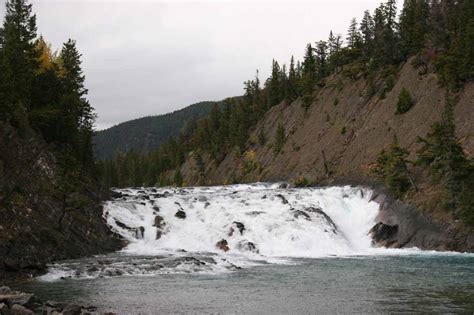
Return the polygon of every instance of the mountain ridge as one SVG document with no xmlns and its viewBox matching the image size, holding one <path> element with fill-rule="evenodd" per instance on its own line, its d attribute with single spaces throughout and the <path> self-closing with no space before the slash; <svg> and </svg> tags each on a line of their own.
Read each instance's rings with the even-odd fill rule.
<svg viewBox="0 0 474 315">
<path fill-rule="evenodd" d="M 207 116 L 215 105 L 222 104 L 222 101 L 202 101 L 187 106 L 181 109 L 171 112 L 159 115 L 152 115 L 138 118 L 122 122 L 109 128 L 102 130 L 96 132 L 94 138 L 94 152 L 96 157 L 100 159 L 110 158 L 115 154 L 119 152 L 125 153 L 133 150 L 147 152 L 157 148 L 162 144 L 176 136 L 190 124 L 199 119 Z"/>
</svg>

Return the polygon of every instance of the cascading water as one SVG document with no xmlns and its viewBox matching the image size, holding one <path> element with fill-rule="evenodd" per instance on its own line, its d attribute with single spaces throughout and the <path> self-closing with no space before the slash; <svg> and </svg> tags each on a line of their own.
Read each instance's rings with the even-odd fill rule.
<svg viewBox="0 0 474 315">
<path fill-rule="evenodd" d="M 264 259 L 272 257 L 319 257 L 331 255 L 348 255 L 361 254 L 371 247 L 371 240 L 367 233 L 374 224 L 374 219 L 378 212 L 378 204 L 370 201 L 371 194 L 369 190 L 348 187 L 289 189 L 283 189 L 276 185 L 257 184 L 199 188 L 133 189 L 120 190 L 122 197 L 105 204 L 105 216 L 111 228 L 130 242 L 124 252 L 143 255 L 153 255 L 176 251 L 199 252 L 233 255 L 243 255 L 253 259 L 257 257 Z"/>
<path fill-rule="evenodd" d="M 53 265 L 43 280 L 55 280 L 61 278 L 90 278 L 120 275 L 144 275 L 170 273 L 212 273 L 233 270 L 250 266 L 271 263 L 296 263 L 297 258 L 313 258 L 372 254 L 371 238 L 368 234 L 378 213 L 379 205 L 371 200 L 371 190 L 351 187 L 311 188 L 283 188 L 278 184 L 243 185 L 190 188 L 149 188 L 116 190 L 114 200 L 107 202 L 104 207 L 104 217 L 111 229 L 123 237 L 129 243 L 121 252 L 103 257 L 86 258 L 81 261 L 65 262 Z"/>
</svg>

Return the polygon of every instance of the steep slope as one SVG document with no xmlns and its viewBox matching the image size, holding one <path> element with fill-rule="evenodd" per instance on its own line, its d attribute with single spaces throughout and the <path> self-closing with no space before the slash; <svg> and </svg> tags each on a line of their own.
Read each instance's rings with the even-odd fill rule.
<svg viewBox="0 0 474 315">
<path fill-rule="evenodd" d="M 212 185 L 236 182 L 275 181 L 281 180 L 292 181 L 301 176 L 318 183 L 369 184 L 379 185 L 379 180 L 371 174 L 378 153 L 389 145 L 396 134 L 401 145 L 407 148 L 411 153 L 409 158 L 414 161 L 418 147 L 417 137 L 426 135 L 431 125 L 439 119 L 445 103 L 445 90 L 439 86 L 437 77 L 432 71 L 424 74 L 415 69 L 409 61 L 403 65 L 393 88 L 382 100 L 379 92 L 368 96 L 368 84 L 364 79 L 352 80 L 334 76 L 330 77 L 323 88 L 317 88 L 314 95 L 315 101 L 306 112 L 299 99 L 289 104 L 283 103 L 270 109 L 260 121 L 251 135 L 245 153 L 241 155 L 235 151 L 227 155 L 220 164 L 207 160 L 205 171 L 206 184 Z M 467 154 L 471 157 L 474 150 L 474 114 L 473 110 L 474 84 L 469 82 L 459 94 L 459 101 L 455 109 L 455 119 L 458 135 Z M 421 192 L 409 195 L 406 200 L 418 209 L 429 213 L 427 222 L 433 219 L 441 224 L 448 223 L 447 214 L 438 209 L 439 205 L 431 196 L 437 188 L 428 184 L 426 174 L 421 170 L 414 169 L 414 177 Z M 192 152 L 181 170 L 186 185 L 196 185 L 199 181 L 199 173 L 194 154 Z M 416 103 L 406 114 L 395 115 L 398 96 L 402 88 L 408 89 Z M 279 122 L 285 126 L 286 140 L 280 153 L 276 154 L 273 149 L 274 141 Z M 469 244 L 473 245 L 472 233 L 464 229 L 456 238 L 470 239 Z M 258 136 L 262 130 L 268 140 L 263 146 L 258 143 Z M 450 225 L 437 227 L 437 231 L 458 228 Z M 440 242 L 426 247 L 441 248 Z"/>
<path fill-rule="evenodd" d="M 335 76 L 330 78 L 324 87 L 318 88 L 314 95 L 316 100 L 306 112 L 299 99 L 290 104 L 283 103 L 270 109 L 259 123 L 253 132 L 248 143 L 247 152 L 254 152 L 242 159 L 234 153 L 229 154 L 217 167 L 214 163 L 209 163 L 206 170 L 207 184 L 219 184 L 231 181 L 230 174 L 235 173 L 237 179 L 244 181 L 267 180 L 292 180 L 302 175 L 313 180 L 320 180 L 326 178 L 324 163 L 325 156 L 329 172 L 334 180 L 372 181 L 369 171 L 374 164 L 378 153 L 392 142 L 394 135 L 398 137 L 400 144 L 410 150 L 412 159 L 418 147 L 417 136 L 425 136 L 432 124 L 439 119 L 445 103 L 445 93 L 443 88 L 439 87 L 436 75 L 432 73 L 421 75 L 408 61 L 401 70 L 394 87 L 382 100 L 378 94 L 366 96 L 368 87 L 364 79 L 353 81 Z M 472 110 L 474 95 L 474 84 L 470 83 L 466 85 L 460 96 L 460 100 L 455 109 L 456 126 L 463 145 L 470 156 L 474 150 L 474 114 Z M 399 92 L 404 87 L 408 89 L 415 101 L 413 108 L 405 114 L 399 115 L 395 114 Z M 280 153 L 276 155 L 272 148 L 279 121 L 284 124 L 286 132 L 286 141 Z M 186 183 L 193 185 L 197 180 L 192 157 L 182 168 Z M 259 145 L 257 140 L 261 128 L 268 139 L 265 145 Z M 250 162 L 249 158 L 262 167 L 251 171 L 243 166 Z"/>
<path fill-rule="evenodd" d="M 94 138 L 95 152 L 96 157 L 100 159 L 109 158 L 113 156 L 115 152 L 126 152 L 131 150 L 148 151 L 156 148 L 171 138 L 178 135 L 181 130 L 189 123 L 197 119 L 207 116 L 214 105 L 221 103 L 219 102 L 207 101 L 190 105 L 182 109 L 163 115 L 145 117 L 121 123 L 108 129 L 97 132 Z"/>
<path fill-rule="evenodd" d="M 116 250 L 121 247 L 121 241 L 110 232 L 102 217 L 102 211 L 100 190 L 96 183 L 90 183 L 85 191 L 75 191 L 66 197 L 63 184 L 67 180 L 58 165 L 55 156 L 42 138 L 26 124 L 14 127 L 7 123 L 0 122 L 0 193 L 0 281 L 5 277 L 28 276 L 40 273 L 46 270 L 46 263 L 59 259 L 64 259 L 96 254 Z"/>
</svg>

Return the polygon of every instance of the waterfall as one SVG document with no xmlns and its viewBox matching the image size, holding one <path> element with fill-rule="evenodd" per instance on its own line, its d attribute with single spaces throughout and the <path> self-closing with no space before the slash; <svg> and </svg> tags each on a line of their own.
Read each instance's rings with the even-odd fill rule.
<svg viewBox="0 0 474 315">
<path fill-rule="evenodd" d="M 253 184 L 225 186 L 189 188 L 152 188 L 116 190 L 115 194 L 119 197 L 105 204 L 104 215 L 110 227 L 130 243 L 123 252 L 139 255 L 157 255 L 172 252 L 211 253 L 230 256 L 234 255 L 257 259 L 297 257 L 311 258 L 362 254 L 371 248 L 371 239 L 367 234 L 372 227 L 380 205 L 371 200 L 371 190 L 351 187 L 309 188 L 282 188 L 277 184 Z"/>
</svg>

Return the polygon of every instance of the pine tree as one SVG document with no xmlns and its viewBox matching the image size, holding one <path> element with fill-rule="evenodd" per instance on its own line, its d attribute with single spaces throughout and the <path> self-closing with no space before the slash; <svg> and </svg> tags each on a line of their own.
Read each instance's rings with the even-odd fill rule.
<svg viewBox="0 0 474 315">
<path fill-rule="evenodd" d="M 364 13 L 364 15 L 360 25 L 361 38 L 363 45 L 363 51 L 365 59 L 369 60 L 373 52 L 374 29 L 375 25 L 374 21 L 370 13 L 367 9 Z"/>
<path fill-rule="evenodd" d="M 397 105 L 396 114 L 401 114 L 405 113 L 411 109 L 413 105 L 413 101 L 411 96 L 409 92 L 406 88 L 402 88 L 402 89 L 399 95 Z"/>
<path fill-rule="evenodd" d="M 81 163 L 91 163 L 93 159 L 91 147 L 92 147 L 93 124 L 96 116 L 94 110 L 85 97 L 88 92 L 84 85 L 85 78 L 81 66 L 81 55 L 77 50 L 75 41 L 69 39 L 63 46 L 59 56 L 60 62 L 60 75 L 64 90 L 64 94 L 62 98 L 62 109 L 64 125 L 61 131 L 62 137 L 61 142 L 73 146 L 81 156 Z"/>
<path fill-rule="evenodd" d="M 316 66 L 316 60 L 314 54 L 313 47 L 309 43 L 306 48 L 306 52 L 304 58 L 302 66 L 302 75 L 301 84 L 302 88 L 301 88 L 303 96 L 303 106 L 307 109 L 311 104 L 313 100 L 313 93 L 316 82 L 316 75 L 317 71 Z"/>
<path fill-rule="evenodd" d="M 361 37 L 358 27 L 358 24 L 356 18 L 352 18 L 348 31 L 347 36 L 347 43 L 349 48 L 354 49 L 360 47 Z"/>
<path fill-rule="evenodd" d="M 317 73 L 318 80 L 326 77 L 328 73 L 327 59 L 328 55 L 328 46 L 327 42 L 324 41 L 320 41 L 316 43 L 315 54 Z"/>
<path fill-rule="evenodd" d="M 290 62 L 290 66 L 288 74 L 288 81 L 286 93 L 286 97 L 290 102 L 294 100 L 298 97 L 298 92 L 297 88 L 298 82 L 297 72 L 295 68 L 294 58 L 292 55 Z"/>
<path fill-rule="evenodd" d="M 271 76 L 268 81 L 267 87 L 267 100 L 268 108 L 269 108 L 276 105 L 282 100 L 281 96 L 281 92 L 282 92 L 280 88 L 281 86 L 280 79 L 281 77 L 280 72 L 281 70 L 279 65 L 277 61 L 273 59 L 272 63 L 272 67 Z"/>
<path fill-rule="evenodd" d="M 417 53 L 425 46 L 425 38 L 428 32 L 428 24 L 430 7 L 427 0 L 406 0 L 400 17 L 400 25 L 399 29 L 402 53 L 403 57 L 406 59 L 408 55 Z"/>
<path fill-rule="evenodd" d="M 275 136 L 275 140 L 273 146 L 273 150 L 275 155 L 276 155 L 280 152 L 284 145 L 286 141 L 285 129 L 284 125 L 280 122 L 278 125 L 277 130 Z"/>
<path fill-rule="evenodd" d="M 26 0 L 10 0 L 6 2 L 6 12 L 0 38 L 1 53 L 0 60 L 0 90 L 1 96 L 0 107 L 0 119 L 7 119 L 11 118 L 16 107 L 21 104 L 27 108 L 30 107 L 32 85 L 35 74 L 38 69 L 37 52 L 35 48 L 36 29 L 36 17 L 32 12 L 32 5 L 28 4 Z"/>
<path fill-rule="evenodd" d="M 431 130 L 425 138 L 419 137 L 418 141 L 423 145 L 418 152 L 419 156 L 418 160 L 418 164 L 428 167 L 433 181 L 437 183 L 443 182 L 448 198 L 445 206 L 452 210 L 454 219 L 456 216 L 456 211 L 463 206 L 461 198 L 468 186 L 464 184 L 469 181 L 473 175 L 471 162 L 467 159 L 455 133 L 454 114 L 454 104 L 452 99 L 448 96 L 441 120 L 432 125 Z M 473 193 L 471 185 L 469 194 Z"/>
<path fill-rule="evenodd" d="M 410 187 L 413 183 L 410 176 L 407 165 L 408 163 L 407 159 L 409 152 L 400 146 L 396 137 L 390 146 L 388 151 L 382 150 L 377 157 L 377 164 L 374 173 L 384 178 L 385 183 L 396 196 L 401 197 Z"/>
</svg>

